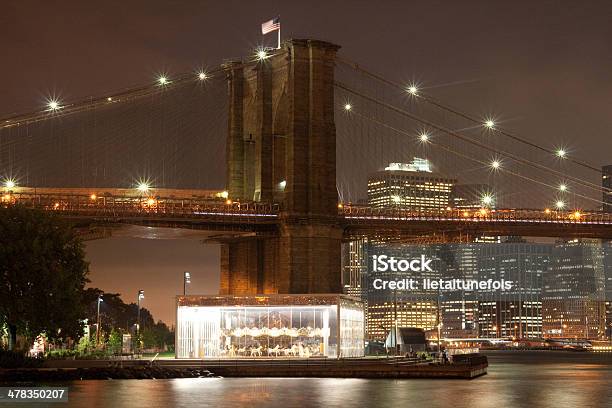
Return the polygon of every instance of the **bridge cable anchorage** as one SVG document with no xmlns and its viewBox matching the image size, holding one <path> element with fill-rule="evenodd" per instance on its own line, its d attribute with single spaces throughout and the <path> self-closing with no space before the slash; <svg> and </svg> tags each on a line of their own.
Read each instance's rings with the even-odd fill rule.
<svg viewBox="0 0 612 408">
<path fill-rule="evenodd" d="M 412 133 L 402 129 L 397 128 L 375 118 L 361 113 L 354 109 L 351 113 L 355 115 L 389 129 L 395 132 L 410 137 L 414 136 Z M 427 142 L 441 148 L 455 155 L 475 162 L 484 165 L 488 167 L 489 163 L 465 154 L 461 153 L 446 146 L 440 143 L 431 140 Z M 543 186 L 555 189 L 558 187 L 508 169 L 505 169 L 504 172 L 520 178 Z M 600 204 L 604 202 L 593 198 L 579 193 L 575 193 L 576 196 Z"/>
<path fill-rule="evenodd" d="M 426 95 L 419 91 L 413 85 L 409 89 L 410 94 L 442 110 L 446 111 L 476 124 L 482 125 L 482 121 L 477 118 L 441 102 L 430 96 Z M 385 84 L 406 92 L 405 87 L 398 83 L 387 79 L 380 75 L 365 69 L 358 64 L 342 57 L 337 57 L 337 60 L 360 72 Z M 486 126 L 492 131 L 539 150 L 554 155 L 559 156 L 559 151 L 552 150 L 502 129 L 497 126 L 496 127 L 493 122 L 493 126 Z M 587 162 L 573 158 L 568 158 L 565 154 L 559 157 L 564 157 L 575 164 L 590 170 L 602 174 L 601 169 L 593 166 Z"/>
<path fill-rule="evenodd" d="M 334 81 L 334 86 L 383 107 L 396 113 L 409 118 L 431 128 L 453 137 L 474 145 L 491 152 L 499 155 L 504 156 L 517 162 L 550 173 L 554 174 L 559 177 L 565 178 L 585 187 L 601 192 L 601 186 L 589 182 L 575 177 L 567 175 L 550 168 L 523 158 L 519 157 L 512 153 L 496 149 L 473 139 L 460 134 L 443 126 L 439 125 L 415 115 L 405 110 L 353 89 L 338 81 Z"/>
</svg>

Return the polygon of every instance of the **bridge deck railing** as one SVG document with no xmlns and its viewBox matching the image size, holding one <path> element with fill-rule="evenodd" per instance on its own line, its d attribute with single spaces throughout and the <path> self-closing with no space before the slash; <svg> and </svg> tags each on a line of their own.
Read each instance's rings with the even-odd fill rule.
<svg viewBox="0 0 612 408">
<path fill-rule="evenodd" d="M 223 200 L 155 197 L 151 196 L 119 196 L 105 195 L 101 196 L 91 195 L 31 193 L 7 193 L 2 196 L 2 203 L 7 204 L 19 204 L 27 207 L 50 211 L 78 213 L 96 215 L 131 215 L 135 214 L 145 216 L 149 215 L 196 216 L 232 215 L 248 217 L 275 217 L 280 211 L 279 205 L 272 203 L 250 202 L 227 202 Z"/>
<path fill-rule="evenodd" d="M 594 211 L 564 211 L 521 209 L 459 209 L 455 208 L 441 209 L 413 210 L 367 207 L 369 206 L 342 206 L 339 210 L 339 214 L 357 221 L 371 222 L 377 220 L 383 221 L 396 220 L 415 220 L 485 222 L 534 222 L 547 223 L 612 224 L 612 214 Z"/>
<path fill-rule="evenodd" d="M 134 216 L 166 216 L 189 217 L 234 216 L 249 219 L 261 219 L 278 217 L 281 210 L 280 204 L 260 202 L 237 202 L 203 198 L 179 198 L 141 195 L 137 196 L 98 195 L 9 192 L 1 196 L 1 203 L 12 204 L 18 203 L 28 207 L 52 211 L 77 213 L 86 215 L 113 216 L 129 215 Z M 515 222 L 569 224 L 585 224 L 612 225 L 612 214 L 598 211 L 567 211 L 520 209 L 462 209 L 454 208 L 417 210 L 378 208 L 366 206 L 345 205 L 338 208 L 338 215 L 355 222 L 374 223 L 378 222 L 409 221 Z"/>
</svg>

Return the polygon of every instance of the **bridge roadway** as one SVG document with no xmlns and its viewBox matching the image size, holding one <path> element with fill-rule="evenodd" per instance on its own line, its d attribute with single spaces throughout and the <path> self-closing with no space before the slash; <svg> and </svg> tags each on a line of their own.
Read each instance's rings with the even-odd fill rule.
<svg viewBox="0 0 612 408">
<path fill-rule="evenodd" d="M 284 216 L 281 205 L 273 203 L 249 202 L 233 202 L 224 198 L 224 193 L 208 190 L 169 190 L 157 189 L 153 192 L 144 193 L 131 189 L 79 189 L 17 188 L 13 191 L 3 193 L 1 200 L 4 205 L 19 203 L 27 207 L 60 213 L 64 217 L 80 222 L 118 223 L 225 231 L 274 232 Z M 374 208 L 366 206 L 339 205 L 337 223 L 344 228 L 345 239 L 363 236 L 377 237 L 420 236 L 435 234 L 492 235 L 510 235 L 572 238 L 576 237 L 612 239 L 612 214 L 599 212 L 577 212 L 524 209 L 450 209 L 419 211 Z"/>
</svg>

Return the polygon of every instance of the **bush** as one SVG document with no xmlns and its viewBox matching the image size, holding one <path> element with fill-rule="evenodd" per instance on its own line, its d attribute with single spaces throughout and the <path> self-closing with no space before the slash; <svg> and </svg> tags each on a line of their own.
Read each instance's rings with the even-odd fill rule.
<svg viewBox="0 0 612 408">
<path fill-rule="evenodd" d="M 430 360 L 432 358 L 430 354 L 428 352 L 424 351 L 425 352 L 419 352 L 417 353 L 417 357 L 424 360 Z"/>
<path fill-rule="evenodd" d="M 18 352 L 14 351 L 4 350 L 0 350 L 0 368 L 33 368 L 38 367 L 42 365 L 42 359 L 28 357 L 23 353 Z"/>
<path fill-rule="evenodd" d="M 81 353 L 77 350 L 63 349 L 58 349 L 54 350 L 51 350 L 47 352 L 45 357 L 48 359 L 64 359 L 77 358 L 80 354 Z"/>
</svg>

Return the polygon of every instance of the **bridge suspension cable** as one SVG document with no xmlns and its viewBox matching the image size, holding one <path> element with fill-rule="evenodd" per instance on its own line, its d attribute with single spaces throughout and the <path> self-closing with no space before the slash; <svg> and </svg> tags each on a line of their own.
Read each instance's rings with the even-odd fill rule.
<svg viewBox="0 0 612 408">
<path fill-rule="evenodd" d="M 400 129 L 387 123 L 373 117 L 360 112 L 352 106 L 350 110 L 350 113 L 367 120 L 405 136 L 411 137 L 412 133 L 403 129 Z M 459 157 L 487 166 L 490 164 L 482 160 L 462 153 L 442 144 L 432 140 L 428 140 L 427 143 L 431 144 Z M 508 169 L 504 169 L 505 172 L 509 174 L 534 183 L 543 186 L 555 189 L 557 187 L 550 184 Z M 603 201 L 595 199 L 591 197 L 579 193 L 575 193 L 576 196 L 599 204 L 603 204 Z"/>
<path fill-rule="evenodd" d="M 223 67 L 219 66 L 207 72 L 193 73 L 194 72 L 180 74 L 170 79 L 161 76 L 156 83 L 138 86 L 107 93 L 101 96 L 91 97 L 64 104 L 55 100 L 51 101 L 47 109 L 21 114 L 11 116 L 0 119 L 0 129 L 7 128 L 34 123 L 39 121 L 61 117 L 81 112 L 99 107 L 106 107 L 114 104 L 123 103 L 148 97 L 163 93 L 167 88 L 171 86 L 175 87 L 196 81 L 206 81 L 214 78 L 216 74 L 223 71 Z M 201 74 L 205 74 L 203 78 Z"/>
<path fill-rule="evenodd" d="M 413 87 L 407 88 L 398 83 L 366 69 L 354 62 L 338 56 L 339 61 L 360 72 L 380 82 L 405 92 L 409 92 L 412 96 L 440 109 L 458 116 L 480 126 L 483 126 L 483 121 L 469 114 L 441 102 Z M 556 155 L 559 153 L 524 138 L 516 135 L 495 125 L 496 126 L 489 126 L 490 130 L 495 133 L 500 134 L 513 140 L 549 154 Z M 581 160 L 571 157 L 567 157 L 567 160 L 577 165 L 600 174 L 602 173 L 601 169 Z"/>
<path fill-rule="evenodd" d="M 110 103 L 124 102 L 162 93 L 167 87 L 189 83 L 207 81 L 216 77 L 216 75 L 226 70 L 225 62 L 210 69 L 181 73 L 170 78 L 163 75 L 157 78 L 156 82 L 152 84 L 141 85 L 106 93 L 100 96 L 86 98 L 64 104 L 54 99 L 50 100 L 46 109 L 0 118 L 0 129 L 31 123 L 47 119 L 59 117 L 100 106 L 106 106 Z M 277 50 L 258 48 L 253 55 L 252 60 L 265 60 L 277 54 Z M 251 61 L 236 64 L 236 67 L 247 66 Z"/>
<path fill-rule="evenodd" d="M 340 82 L 336 81 L 335 86 L 358 97 L 362 98 L 408 118 L 428 127 L 439 131 L 443 133 L 491 152 L 508 158 L 517 162 L 560 177 L 565 178 L 585 187 L 601 192 L 601 186 L 592 183 L 573 176 L 567 175 L 551 168 L 529 160 L 520 157 L 510 152 L 492 147 L 440 125 L 436 124 L 429 120 L 420 117 L 412 113 L 381 100 L 354 89 Z"/>
</svg>

